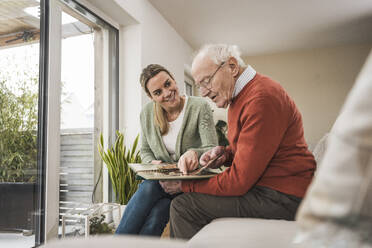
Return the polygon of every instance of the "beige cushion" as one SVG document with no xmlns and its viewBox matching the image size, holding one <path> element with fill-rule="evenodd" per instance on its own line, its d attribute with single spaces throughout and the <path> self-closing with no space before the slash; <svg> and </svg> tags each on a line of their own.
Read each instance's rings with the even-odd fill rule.
<svg viewBox="0 0 372 248">
<path fill-rule="evenodd" d="M 265 248 L 272 247 L 283 247 L 287 248 L 294 247 L 298 247 L 291 243 L 297 230 L 296 222 L 292 221 L 278 220 L 254 219 L 250 218 L 222 218 L 215 220 L 200 231 L 189 241 L 189 247 L 197 248 L 208 247 L 222 247 L 227 248 L 232 247 L 236 248 L 243 247 Z"/>
<path fill-rule="evenodd" d="M 315 147 L 313 151 L 313 153 L 315 160 L 316 160 L 318 169 L 320 165 L 326 151 L 327 146 L 328 142 L 328 139 L 329 133 L 326 133 L 319 141 Z"/>
</svg>

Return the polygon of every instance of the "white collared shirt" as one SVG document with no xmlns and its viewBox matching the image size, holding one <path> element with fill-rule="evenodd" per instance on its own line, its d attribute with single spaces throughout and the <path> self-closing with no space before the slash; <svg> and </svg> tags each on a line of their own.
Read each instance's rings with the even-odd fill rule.
<svg viewBox="0 0 372 248">
<path fill-rule="evenodd" d="M 247 67 L 239 77 L 236 82 L 235 85 L 234 91 L 232 97 L 233 98 L 235 98 L 240 92 L 244 87 L 246 85 L 255 77 L 256 73 L 256 72 L 249 64 Z"/>
</svg>

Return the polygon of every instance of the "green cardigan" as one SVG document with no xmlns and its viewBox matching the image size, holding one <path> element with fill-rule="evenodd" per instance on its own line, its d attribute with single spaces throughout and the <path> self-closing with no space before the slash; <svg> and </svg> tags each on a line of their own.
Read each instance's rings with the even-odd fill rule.
<svg viewBox="0 0 372 248">
<path fill-rule="evenodd" d="M 197 152 L 199 157 L 205 152 L 218 145 L 218 141 L 214 125 L 213 117 L 211 109 L 207 102 L 200 97 L 194 97 L 190 96 L 187 103 L 182 124 L 177 137 L 175 152 L 177 162 L 183 153 L 189 150 L 193 150 Z M 154 103 L 150 101 L 143 109 L 140 116 L 142 133 L 141 138 L 141 157 L 143 162 L 147 163 L 153 160 L 160 160 L 164 162 L 176 162 L 171 157 L 166 149 L 161 136 L 159 127 L 154 124 Z"/>
</svg>

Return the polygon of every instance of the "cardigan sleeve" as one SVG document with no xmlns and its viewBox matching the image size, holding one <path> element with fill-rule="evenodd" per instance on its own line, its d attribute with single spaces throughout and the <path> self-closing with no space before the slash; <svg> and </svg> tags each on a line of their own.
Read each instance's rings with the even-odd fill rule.
<svg viewBox="0 0 372 248">
<path fill-rule="evenodd" d="M 146 135 L 146 116 L 143 110 L 140 115 L 141 133 L 141 146 L 140 151 L 142 162 L 146 163 L 150 163 L 152 160 L 156 160 L 156 159 L 148 143 Z"/>
<path fill-rule="evenodd" d="M 241 128 L 234 156 L 231 167 L 226 170 L 222 173 L 214 177 L 207 180 L 182 181 L 182 188 L 183 192 L 196 192 L 224 196 L 239 196 L 245 194 L 259 179 L 263 174 L 269 162 L 275 153 L 286 130 L 286 125 L 280 111 L 278 111 L 276 104 L 266 99 L 255 99 L 257 100 L 243 107 L 240 118 Z"/>
<path fill-rule="evenodd" d="M 198 129 L 201 141 L 201 146 L 197 148 L 191 148 L 188 150 L 193 150 L 197 152 L 199 158 L 204 152 L 205 152 L 209 150 L 218 145 L 218 140 L 214 124 L 212 111 L 208 103 L 204 101 L 203 102 L 199 113 L 198 120 Z"/>
</svg>

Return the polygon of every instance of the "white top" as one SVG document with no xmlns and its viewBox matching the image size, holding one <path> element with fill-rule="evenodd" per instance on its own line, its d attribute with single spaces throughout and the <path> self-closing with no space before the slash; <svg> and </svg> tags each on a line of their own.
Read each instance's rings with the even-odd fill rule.
<svg viewBox="0 0 372 248">
<path fill-rule="evenodd" d="M 165 146 L 170 156 L 174 159 L 175 159 L 175 155 L 176 143 L 179 132 L 182 125 L 184 115 L 188 99 L 187 95 L 185 98 L 185 102 L 182 110 L 176 120 L 169 122 L 169 130 L 167 134 L 162 136 L 162 139 Z"/>
<path fill-rule="evenodd" d="M 239 77 L 236 82 L 232 98 L 235 98 L 240 92 L 244 87 L 247 84 L 255 77 L 256 73 L 256 72 L 249 64 L 247 67 Z"/>
</svg>

